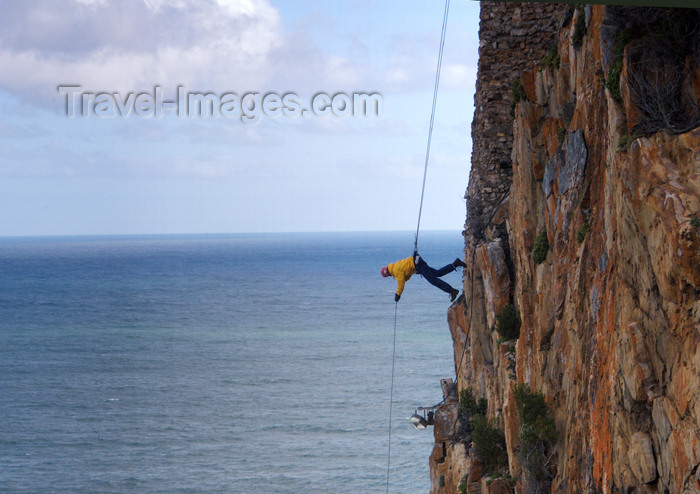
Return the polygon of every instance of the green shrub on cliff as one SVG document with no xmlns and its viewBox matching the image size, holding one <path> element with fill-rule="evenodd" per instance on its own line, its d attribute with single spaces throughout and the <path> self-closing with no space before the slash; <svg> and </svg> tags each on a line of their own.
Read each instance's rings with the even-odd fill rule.
<svg viewBox="0 0 700 494">
<path fill-rule="evenodd" d="M 590 229 L 589 223 L 585 222 L 584 222 L 580 229 L 577 232 L 576 236 L 578 244 L 581 244 L 585 238 L 586 235 Z"/>
<path fill-rule="evenodd" d="M 521 320 L 519 312 L 513 304 L 507 304 L 496 316 L 496 329 L 503 339 L 508 340 L 518 339 L 519 335 L 519 332 L 521 324 Z"/>
<path fill-rule="evenodd" d="M 515 108 L 518 102 L 527 100 L 527 96 L 525 91 L 520 77 L 516 77 L 512 82 L 511 91 L 512 95 L 511 102 L 511 117 L 515 117 Z"/>
<path fill-rule="evenodd" d="M 620 89 L 620 79 L 622 70 L 624 55 L 624 49 L 630 40 L 628 31 L 623 28 L 616 37 L 613 52 L 613 59 L 611 63 L 605 83 L 612 96 L 616 101 L 621 102 L 622 99 Z"/>
<path fill-rule="evenodd" d="M 548 51 L 544 58 L 540 61 L 539 66 L 540 70 L 544 70 L 544 68 L 548 67 L 554 69 L 558 69 L 560 66 L 560 57 L 557 51 L 557 45 L 553 44 Z"/>
<path fill-rule="evenodd" d="M 472 440 L 477 453 L 479 457 L 484 463 L 486 472 L 493 472 L 507 465 L 508 459 L 504 434 L 493 421 L 489 421 L 484 415 L 475 415 L 472 419 Z"/>
<path fill-rule="evenodd" d="M 578 49 L 582 46 L 583 42 L 583 38 L 585 34 L 586 30 L 585 17 L 585 12 L 583 8 L 579 6 L 576 10 L 577 12 L 574 29 L 574 33 L 572 37 L 572 42 L 574 47 Z"/>
<path fill-rule="evenodd" d="M 489 421 L 486 417 L 487 409 L 487 400 L 483 398 L 476 399 L 471 388 L 465 388 L 460 394 L 460 405 L 459 414 L 467 420 L 471 433 L 471 439 L 478 456 L 485 464 L 485 472 L 491 473 L 507 465 L 507 454 L 504 434 L 493 421 Z M 459 487 L 461 493 L 463 484 L 466 493 L 466 482 L 464 478 Z"/>
<path fill-rule="evenodd" d="M 468 476 L 464 475 L 461 480 L 458 486 L 458 490 L 459 494 L 467 494 L 468 492 Z"/>
<path fill-rule="evenodd" d="M 549 405 L 545 401 L 542 393 L 531 391 L 527 384 L 517 384 L 514 389 L 514 395 L 518 408 L 521 423 L 520 438 L 520 454 L 524 465 L 532 474 L 536 480 L 541 481 L 551 477 L 547 455 L 551 456 L 551 451 L 557 437 L 555 421 L 551 416 Z"/>
<path fill-rule="evenodd" d="M 460 392 L 460 414 L 469 420 L 476 415 L 486 415 L 487 411 L 487 400 L 483 398 L 476 399 L 471 388 L 466 388 Z"/>
<path fill-rule="evenodd" d="M 546 259 L 549 247 L 547 236 L 547 232 L 546 228 L 540 232 L 536 238 L 535 241 L 532 252 L 533 261 L 537 264 L 541 263 Z"/>
<path fill-rule="evenodd" d="M 630 147 L 635 140 L 643 136 L 641 133 L 635 131 L 631 134 L 625 134 L 621 136 L 618 142 L 618 146 L 617 151 L 620 152 L 625 152 L 629 151 Z"/>
</svg>

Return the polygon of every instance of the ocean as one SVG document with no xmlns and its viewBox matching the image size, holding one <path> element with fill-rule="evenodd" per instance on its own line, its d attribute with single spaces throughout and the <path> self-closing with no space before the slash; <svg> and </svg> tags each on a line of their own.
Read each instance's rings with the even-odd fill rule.
<svg viewBox="0 0 700 494">
<path fill-rule="evenodd" d="M 370 493 L 386 491 L 390 386 L 396 282 L 379 276 L 380 266 L 411 255 L 414 233 L 257 234 L 0 238 L 0 493 Z M 421 493 L 430 490 L 428 460 L 433 444 L 432 428 L 415 430 L 407 420 L 416 407 L 434 405 L 442 399 L 439 379 L 454 376 L 451 340 L 446 320 L 449 297 L 414 274 L 398 305 L 389 491 L 395 493 Z M 462 256 L 463 239 L 458 232 L 421 232 L 419 250 L 429 264 L 438 267 Z M 460 269 L 443 279 L 461 289 Z"/>
</svg>

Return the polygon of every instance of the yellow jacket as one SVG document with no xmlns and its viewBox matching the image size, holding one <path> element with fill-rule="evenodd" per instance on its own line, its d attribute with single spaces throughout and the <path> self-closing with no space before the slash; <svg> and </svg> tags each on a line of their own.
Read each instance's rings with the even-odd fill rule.
<svg viewBox="0 0 700 494">
<path fill-rule="evenodd" d="M 415 272 L 415 265 L 413 256 L 412 256 L 388 265 L 388 271 L 397 281 L 398 285 L 396 294 L 400 296 L 404 289 L 405 283 Z"/>
</svg>

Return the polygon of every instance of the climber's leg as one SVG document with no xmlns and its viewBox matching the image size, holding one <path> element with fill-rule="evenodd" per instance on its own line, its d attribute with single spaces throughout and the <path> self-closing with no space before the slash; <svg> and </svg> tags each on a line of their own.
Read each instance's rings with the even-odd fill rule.
<svg viewBox="0 0 700 494">
<path fill-rule="evenodd" d="M 439 277 L 454 271 L 455 267 L 451 264 L 445 266 L 437 270 L 433 269 L 418 256 L 415 257 L 416 263 L 415 261 L 416 272 L 425 278 L 430 283 L 445 292 L 451 294 L 456 290 L 449 285 L 449 284 L 439 278 Z"/>
</svg>

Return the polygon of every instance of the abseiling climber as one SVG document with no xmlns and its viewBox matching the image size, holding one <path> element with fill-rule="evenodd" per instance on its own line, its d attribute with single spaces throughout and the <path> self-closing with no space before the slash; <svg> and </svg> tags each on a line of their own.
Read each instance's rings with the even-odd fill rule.
<svg viewBox="0 0 700 494">
<path fill-rule="evenodd" d="M 443 276 L 454 271 L 458 267 L 466 268 L 466 264 L 459 258 L 437 270 L 431 267 L 419 256 L 415 251 L 413 256 L 398 261 L 381 268 L 381 273 L 383 277 L 393 276 L 397 281 L 398 285 L 395 295 L 395 301 L 398 302 L 405 286 L 405 282 L 409 280 L 414 273 L 417 273 L 424 277 L 428 282 L 450 295 L 450 301 L 453 302 L 459 293 L 459 290 L 455 289 L 446 282 L 440 279 Z"/>
</svg>

